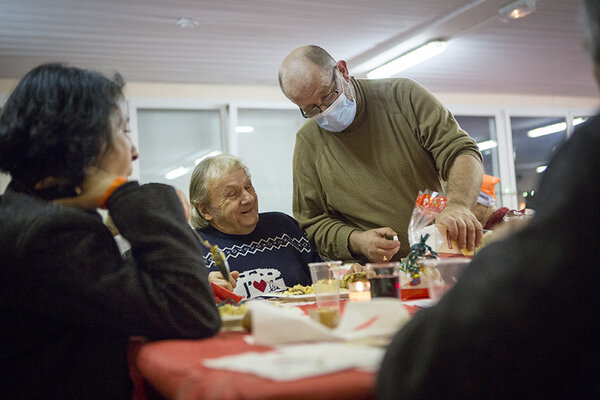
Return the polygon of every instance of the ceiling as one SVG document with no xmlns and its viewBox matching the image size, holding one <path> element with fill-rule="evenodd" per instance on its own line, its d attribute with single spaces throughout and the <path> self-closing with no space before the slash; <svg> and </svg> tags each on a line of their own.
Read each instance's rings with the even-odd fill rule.
<svg viewBox="0 0 600 400">
<path fill-rule="evenodd" d="M 498 9 L 511 1 L 501 0 L 195 0 L 0 0 L 0 78 L 19 78 L 31 68 L 43 62 L 60 61 L 73 65 L 109 72 L 119 71 L 127 81 L 251 85 L 277 85 L 277 72 L 282 59 L 294 48 L 307 44 L 317 44 L 329 51 L 335 59 L 347 59 L 351 74 L 361 76 L 375 63 L 368 61 L 383 51 L 383 61 L 432 39 L 445 38 L 450 40 L 446 52 L 400 74 L 416 80 L 434 92 L 493 93 L 563 96 L 597 96 L 597 87 L 592 75 L 590 61 L 583 47 L 583 31 L 579 13 L 579 0 L 537 0 L 537 12 L 521 20 L 505 23 L 497 19 Z M 195 28 L 182 29 L 175 24 L 183 16 L 199 21 Z"/>
</svg>

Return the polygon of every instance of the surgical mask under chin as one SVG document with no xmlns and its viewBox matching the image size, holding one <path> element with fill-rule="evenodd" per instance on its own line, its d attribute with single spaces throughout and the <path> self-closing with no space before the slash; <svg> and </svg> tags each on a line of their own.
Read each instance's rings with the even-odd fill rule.
<svg viewBox="0 0 600 400">
<path fill-rule="evenodd" d="M 312 118 L 318 123 L 318 125 L 322 128 L 332 132 L 340 132 L 347 128 L 353 121 L 356 113 L 356 102 L 348 99 L 343 92 L 342 92 L 336 100 L 323 112 Z"/>
</svg>

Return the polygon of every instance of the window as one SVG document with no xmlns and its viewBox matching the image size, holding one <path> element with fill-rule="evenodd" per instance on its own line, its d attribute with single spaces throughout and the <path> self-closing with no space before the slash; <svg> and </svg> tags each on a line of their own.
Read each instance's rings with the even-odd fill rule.
<svg viewBox="0 0 600 400">
<path fill-rule="evenodd" d="M 166 183 L 180 189 L 187 195 L 189 191 L 189 184 L 192 172 L 198 160 L 214 151 L 223 151 L 221 118 L 219 110 L 174 110 L 138 109 L 137 115 L 139 152 L 140 182 L 144 183 L 153 182 Z"/>
<path fill-rule="evenodd" d="M 498 151 L 497 131 L 496 127 L 495 118 L 491 116 L 455 116 L 457 121 L 463 130 L 464 130 L 477 142 L 483 157 L 484 173 L 495 176 L 500 177 Z M 496 185 L 495 192 L 498 200 L 498 204 L 502 204 L 502 181 Z"/>
<path fill-rule="evenodd" d="M 518 203 L 519 208 L 527 207 L 535 209 L 534 200 L 540 177 L 557 148 L 566 140 L 567 136 L 566 132 L 567 126 L 565 118 L 555 117 L 510 117 L 514 156 Z"/>
<path fill-rule="evenodd" d="M 280 211 L 292 215 L 292 169 L 293 155 L 296 133 L 305 121 L 296 109 L 238 109 L 237 130 L 236 128 L 239 146 L 239 156 L 249 168 L 254 186 L 258 195 L 260 211 Z"/>
</svg>

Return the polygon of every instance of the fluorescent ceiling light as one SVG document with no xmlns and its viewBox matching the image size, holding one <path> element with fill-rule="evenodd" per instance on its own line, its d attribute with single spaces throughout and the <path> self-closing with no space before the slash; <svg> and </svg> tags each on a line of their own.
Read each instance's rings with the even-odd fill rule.
<svg viewBox="0 0 600 400">
<path fill-rule="evenodd" d="M 177 26 L 183 29 L 192 29 L 198 26 L 199 22 L 196 20 L 191 18 L 183 17 L 177 21 Z"/>
<path fill-rule="evenodd" d="M 507 22 L 513 20 L 520 19 L 525 17 L 532 13 L 536 10 L 536 0 L 518 0 L 503 7 L 499 10 L 500 20 Z"/>
<path fill-rule="evenodd" d="M 530 130 L 527 133 L 527 137 L 534 138 L 551 134 L 564 131 L 568 128 L 566 122 L 557 123 Z"/>
<path fill-rule="evenodd" d="M 221 152 L 216 150 L 215 150 L 199 158 L 194 161 L 194 164 L 197 165 L 202 161 L 207 158 L 215 156 L 221 154 Z"/>
<path fill-rule="evenodd" d="M 479 150 L 482 151 L 483 151 L 498 147 L 497 146 L 497 142 L 493 140 L 489 140 L 485 141 L 477 143 Z"/>
<path fill-rule="evenodd" d="M 567 126 L 566 122 L 561 122 L 559 123 L 553 124 L 534 129 L 528 131 L 527 136 L 533 138 L 551 134 L 561 132 L 566 130 Z M 580 117 L 573 119 L 573 126 L 576 126 L 586 121 L 588 118 Z"/>
<path fill-rule="evenodd" d="M 235 132 L 238 133 L 250 133 L 254 131 L 254 128 L 251 126 L 236 126 L 235 128 Z"/>
<path fill-rule="evenodd" d="M 190 169 L 191 168 L 185 167 L 179 167 L 175 169 L 170 171 L 165 174 L 165 178 L 168 180 L 172 180 L 184 175 L 188 173 Z"/>
<path fill-rule="evenodd" d="M 547 165 L 541 165 L 543 166 L 539 166 L 536 168 L 536 172 L 538 173 L 541 173 L 545 171 L 547 167 Z"/>
<path fill-rule="evenodd" d="M 430 58 L 443 52 L 447 46 L 447 42 L 437 40 L 439 41 L 432 41 L 393 60 L 381 66 L 374 69 L 367 73 L 367 78 L 372 79 L 383 78 L 395 75 L 401 71 L 405 70 Z"/>
</svg>

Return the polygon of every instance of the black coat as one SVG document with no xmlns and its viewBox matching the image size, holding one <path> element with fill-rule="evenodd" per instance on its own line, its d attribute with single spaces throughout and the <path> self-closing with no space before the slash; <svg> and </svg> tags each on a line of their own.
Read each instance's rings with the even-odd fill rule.
<svg viewBox="0 0 600 400">
<path fill-rule="evenodd" d="M 600 117 L 595 117 L 579 128 L 557 153 L 547 168 L 537 192 L 536 215 L 525 229 L 503 241 L 490 244 L 475 256 L 470 266 L 456 285 L 436 307 L 418 312 L 410 323 L 401 330 L 389 348 L 378 377 L 377 387 L 379 399 L 401 399 L 564 398 L 600 398 L 600 243 Z"/>
<path fill-rule="evenodd" d="M 186 222 L 181 206 L 173 187 L 158 184 L 140 185 L 133 182 L 121 186 L 108 200 L 108 210 L 120 232 L 132 245 L 132 257 L 122 258 L 111 234 L 103 224 L 99 214 L 65 206 L 59 206 L 25 193 L 18 193 L 12 183 L 0 200 L 0 311 L 1 337 L 0 362 L 3 366 L 0 389 L 0 398 L 108 399 L 131 398 L 132 389 L 127 369 L 126 352 L 129 336 L 143 336 L 149 339 L 186 338 L 203 338 L 215 334 L 220 326 L 220 320 L 207 279 L 198 240 Z"/>
</svg>

